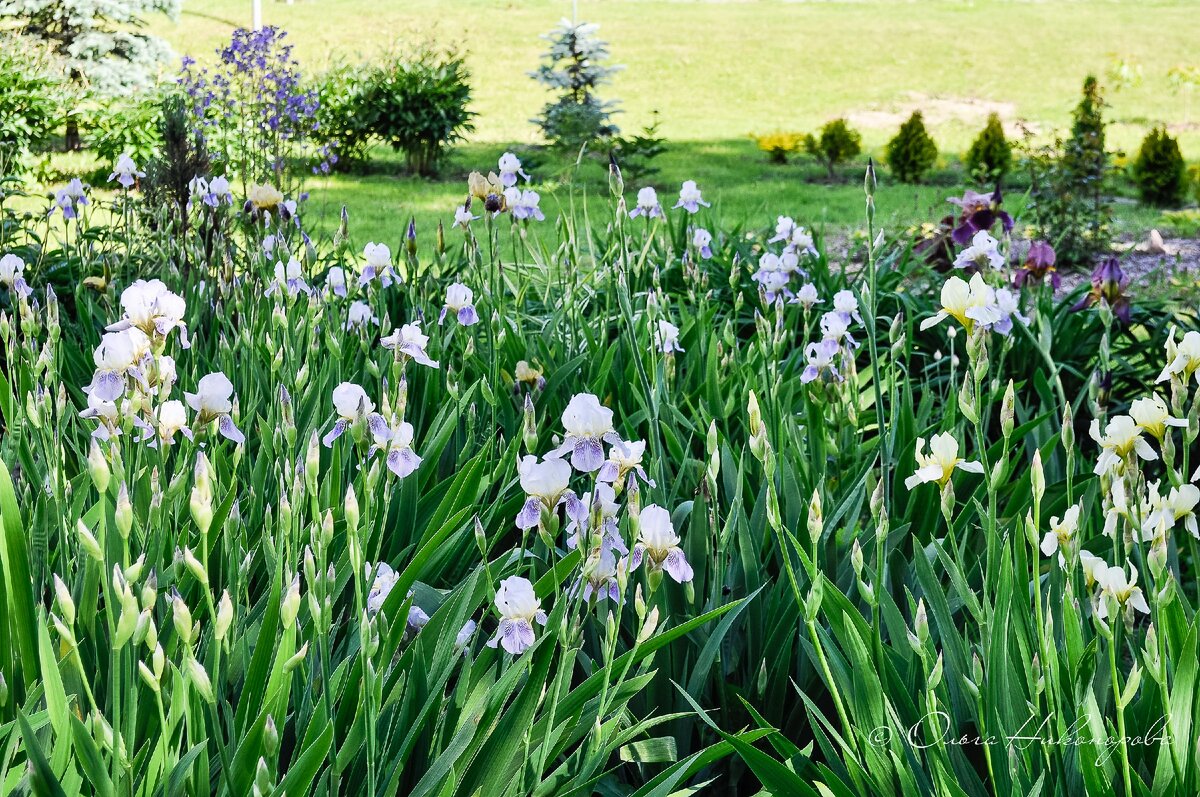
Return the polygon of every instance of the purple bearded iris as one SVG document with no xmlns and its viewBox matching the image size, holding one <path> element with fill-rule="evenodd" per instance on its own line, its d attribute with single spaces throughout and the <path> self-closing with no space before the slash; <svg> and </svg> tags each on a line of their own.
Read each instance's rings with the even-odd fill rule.
<svg viewBox="0 0 1200 797">
<path fill-rule="evenodd" d="M 962 198 L 951 198 L 947 200 L 961 209 L 961 213 L 951 237 L 955 243 L 961 246 L 968 246 L 977 232 L 984 231 L 989 232 L 999 220 L 1005 233 L 1010 232 L 1013 226 L 1013 221 L 1009 214 L 999 209 L 1003 198 L 998 186 L 990 196 L 967 189 Z"/>
<path fill-rule="evenodd" d="M 1014 275 L 1014 283 L 1017 288 L 1022 288 L 1027 281 L 1034 285 L 1040 284 L 1048 278 L 1053 289 L 1057 290 L 1060 286 L 1061 278 L 1056 269 L 1056 253 L 1052 246 L 1044 241 L 1036 241 L 1031 246 L 1023 264 Z"/>
<path fill-rule="evenodd" d="M 1117 318 L 1126 326 L 1130 323 L 1132 305 L 1126 292 L 1129 280 L 1124 274 L 1116 257 L 1110 257 L 1094 268 L 1091 278 L 1091 288 L 1071 310 L 1073 312 L 1095 305 L 1102 299 L 1108 304 Z"/>
</svg>

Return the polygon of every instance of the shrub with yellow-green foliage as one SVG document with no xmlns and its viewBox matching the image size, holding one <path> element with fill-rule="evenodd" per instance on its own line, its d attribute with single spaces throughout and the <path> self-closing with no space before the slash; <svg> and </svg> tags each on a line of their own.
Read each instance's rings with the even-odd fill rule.
<svg viewBox="0 0 1200 797">
<path fill-rule="evenodd" d="M 777 131 L 772 133 L 751 136 L 760 150 L 766 153 L 770 162 L 778 164 L 786 164 L 789 156 L 802 150 L 804 138 L 802 134 L 790 132 Z"/>
</svg>

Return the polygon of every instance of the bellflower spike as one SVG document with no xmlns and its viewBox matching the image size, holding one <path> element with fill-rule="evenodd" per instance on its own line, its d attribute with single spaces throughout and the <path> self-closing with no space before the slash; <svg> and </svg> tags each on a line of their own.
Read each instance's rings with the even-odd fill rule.
<svg viewBox="0 0 1200 797">
<path fill-rule="evenodd" d="M 518 655 L 531 646 L 535 641 L 533 621 L 545 626 L 547 618 L 541 608 L 531 583 L 523 577 L 513 576 L 502 580 L 496 594 L 494 603 L 501 618 L 496 633 L 486 644 L 494 649 L 499 644 L 507 652 L 513 655 Z"/>
<path fill-rule="evenodd" d="M 220 434 L 238 445 L 245 442 L 245 436 L 235 425 L 231 415 L 232 405 L 233 385 L 223 372 L 213 372 L 199 379 L 196 393 L 184 393 L 185 399 L 190 407 L 198 413 L 198 423 L 203 425 L 216 420 Z"/>
<path fill-rule="evenodd" d="M 674 209 L 684 208 L 689 214 L 694 214 L 698 212 L 700 207 L 711 207 L 711 204 L 703 199 L 701 191 L 694 180 L 683 181 L 679 194 L 678 202 L 674 205 Z"/>
<path fill-rule="evenodd" d="M 925 438 L 918 438 L 916 442 L 915 455 L 917 463 L 917 471 L 905 481 L 906 489 L 911 490 L 921 483 L 935 483 L 942 487 L 949 481 L 954 471 L 959 470 L 979 474 L 984 472 L 982 464 L 977 461 L 965 461 L 959 458 L 959 443 L 950 433 L 941 433 L 933 436 L 929 443 L 929 453 L 925 453 L 926 443 Z"/>
<path fill-rule="evenodd" d="M 460 283 L 454 283 L 447 288 L 445 302 L 439 317 L 438 324 L 442 324 L 448 312 L 453 312 L 459 323 L 464 326 L 471 326 L 479 322 L 479 318 L 473 303 L 473 291 L 465 285 Z"/>
<path fill-rule="evenodd" d="M 566 434 L 559 448 L 552 452 L 551 456 L 561 456 L 570 451 L 572 465 L 581 472 L 593 472 L 600 468 L 605 459 L 602 441 L 614 444 L 621 441 L 613 429 L 613 413 L 611 409 L 602 406 L 595 394 L 581 393 L 572 397 L 562 415 L 562 421 Z"/>
<path fill-rule="evenodd" d="M 675 532 L 670 514 L 665 508 L 651 503 L 641 510 L 639 528 L 639 539 L 632 552 L 630 559 L 630 570 L 636 569 L 645 560 L 648 568 L 651 572 L 665 570 L 672 579 L 681 584 L 691 581 L 693 577 L 693 570 L 679 545 L 681 540 Z"/>
</svg>

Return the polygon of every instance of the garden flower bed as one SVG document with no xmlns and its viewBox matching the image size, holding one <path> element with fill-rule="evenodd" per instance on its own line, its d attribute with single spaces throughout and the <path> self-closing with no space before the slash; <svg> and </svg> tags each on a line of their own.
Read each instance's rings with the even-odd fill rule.
<svg viewBox="0 0 1200 797">
<path fill-rule="evenodd" d="M 402 251 L 355 239 L 352 217 L 330 241 L 306 235 L 304 206 L 269 184 L 241 188 L 197 174 L 180 206 L 147 207 L 135 188 L 143 172 L 131 158 L 115 165 L 113 225 L 81 182 L 55 198 L 66 232 L 53 248 L 11 213 L 0 279 L 4 285 L 1 480 L 7 642 L 0 655 L 8 748 L 3 781 L 61 792 L 586 794 L 606 787 L 646 796 L 703 784 L 732 793 L 742 772 L 775 794 L 1025 790 L 1037 782 L 1099 794 L 1195 783 L 1197 475 L 1193 468 L 1200 338 L 1192 314 L 1131 296 L 1116 259 L 1071 293 L 1056 292 L 1051 247 L 1016 254 L 998 198 L 956 203 L 949 275 L 930 266 L 937 258 L 874 230 L 874 167 L 864 190 L 865 263 L 849 271 L 831 265 L 820 240 L 791 217 L 734 233 L 708 223 L 710 188 L 685 182 L 676 201 L 611 174 L 611 196 L 590 198 L 588 215 L 546 217 L 511 154 L 490 174 L 472 174 L 462 204 L 435 235 L 409 226 Z M 556 225 L 556 246 L 530 234 L 531 225 Z"/>
</svg>

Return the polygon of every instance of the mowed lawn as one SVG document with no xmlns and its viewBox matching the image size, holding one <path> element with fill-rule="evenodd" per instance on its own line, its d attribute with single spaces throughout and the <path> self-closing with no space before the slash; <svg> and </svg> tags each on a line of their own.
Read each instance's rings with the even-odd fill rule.
<svg viewBox="0 0 1200 797">
<path fill-rule="evenodd" d="M 1186 158 L 1200 160 L 1200 95 L 1173 90 L 1167 75 L 1173 67 L 1199 63 L 1197 5 L 1193 2 L 775 2 L 690 2 L 686 0 L 605 0 L 578 3 L 578 18 L 599 23 L 616 61 L 625 67 L 606 91 L 624 109 L 618 120 L 626 131 L 639 130 L 657 114 L 669 148 L 652 183 L 673 194 L 683 179 L 696 179 L 725 218 L 765 224 L 784 212 L 813 224 L 852 225 L 863 215 L 859 165 L 847 170 L 844 185 L 825 185 L 819 169 L 802 157 L 785 167 L 769 165 L 748 136 L 755 133 L 810 130 L 831 118 L 846 115 L 863 134 L 865 147 L 877 157 L 908 112 L 921 108 L 943 155 L 932 186 L 895 186 L 884 171 L 879 205 L 882 218 L 895 227 L 940 214 L 946 197 L 962 187 L 958 159 L 992 110 L 1000 113 L 1013 138 L 1024 128 L 1043 139 L 1067 125 L 1084 76 L 1093 72 L 1109 82 L 1109 147 L 1133 154 L 1150 125 L 1165 122 L 1179 138 Z M 356 236 L 398 239 L 410 214 L 426 229 L 462 199 L 468 170 L 491 168 L 505 147 L 538 144 L 537 129 L 529 122 L 548 97 L 526 74 L 538 64 L 543 34 L 573 10 L 569 2 L 473 0 L 298 0 L 293 3 L 263 1 L 263 20 L 286 29 L 302 65 L 313 74 L 334 62 L 368 59 L 399 43 L 430 37 L 464 45 L 473 75 L 476 131 L 449 159 L 440 182 L 405 177 L 399 157 L 379 149 L 368 173 L 312 180 L 310 215 L 333 221 L 342 202 L 349 205 Z M 249 0 L 194 0 L 177 24 L 157 20 L 153 27 L 181 53 L 207 60 L 235 27 L 249 24 Z M 546 155 L 536 170 L 548 208 L 568 199 L 555 183 L 566 178 L 569 158 Z M 1128 228 L 1153 223 L 1157 214 L 1120 205 L 1119 216 Z M 589 164 L 582 173 L 598 195 L 604 190 L 602 166 Z M 1113 89 L 1109 74 L 1123 62 L 1138 78 Z"/>
</svg>

